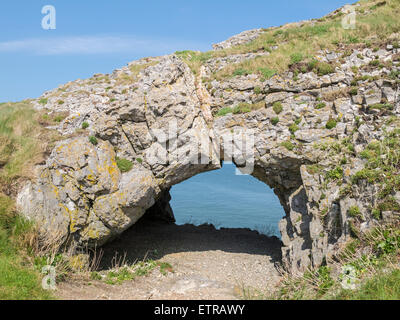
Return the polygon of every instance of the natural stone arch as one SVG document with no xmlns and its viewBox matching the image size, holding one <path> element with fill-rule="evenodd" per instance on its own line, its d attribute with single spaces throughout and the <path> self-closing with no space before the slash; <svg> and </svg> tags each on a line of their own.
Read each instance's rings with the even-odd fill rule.
<svg viewBox="0 0 400 320">
<path fill-rule="evenodd" d="M 152 171 L 136 164 L 130 172 L 121 174 L 115 162 L 115 153 L 109 142 L 101 141 L 98 146 L 90 146 L 85 137 L 62 142 L 53 152 L 46 165 L 37 184 L 28 184 L 18 197 L 24 212 L 41 221 L 43 229 L 53 235 L 61 236 L 64 241 L 72 242 L 81 247 L 101 245 L 127 229 L 142 217 L 147 212 L 160 215 L 165 219 L 171 218 L 171 210 L 169 206 L 169 190 L 172 186 L 201 172 L 217 169 L 222 158 L 217 158 L 218 163 L 206 165 L 191 164 L 184 161 L 165 175 L 168 179 L 156 178 Z M 252 175 L 274 189 L 288 216 L 281 222 L 280 227 L 284 244 L 289 246 L 283 248 L 284 260 L 289 266 L 295 262 L 300 269 L 307 267 L 312 260 L 307 259 L 312 249 L 309 233 L 310 218 L 307 209 L 307 200 L 300 174 L 300 161 L 287 157 L 274 164 L 256 161 Z M 294 228 L 293 220 L 301 217 L 301 227 Z M 52 212 L 53 216 L 50 220 L 48 212 Z M 286 166 L 293 162 L 294 166 Z M 298 246 L 293 248 L 293 244 Z"/>
<path fill-rule="evenodd" d="M 321 198 L 321 174 L 310 169 L 309 165 L 317 163 L 325 164 L 326 155 L 313 147 L 313 141 L 342 134 L 342 127 L 334 130 L 315 129 L 315 114 L 305 112 L 304 106 L 294 103 L 295 97 L 293 92 L 302 92 L 305 100 L 313 105 L 315 99 L 313 90 L 321 90 L 322 82 L 302 83 L 291 87 L 278 77 L 264 84 L 265 91 L 270 93 L 265 99 L 268 106 L 274 101 L 282 101 L 283 115 L 279 126 L 274 125 L 272 119 L 275 115 L 270 107 L 239 115 L 230 115 L 213 120 L 211 113 L 213 100 L 201 82 L 177 56 L 173 55 L 158 58 L 155 65 L 146 66 L 149 60 L 140 61 L 135 64 L 146 63 L 139 79 L 127 90 L 114 89 L 117 98 L 106 107 L 100 103 L 88 105 L 89 111 L 62 124 L 61 131 L 68 134 L 78 125 L 77 121 L 90 121 L 90 134 L 97 137 L 98 145 L 90 144 L 86 135 L 59 141 L 44 165 L 37 167 L 37 179 L 27 184 L 19 194 L 18 205 L 25 215 L 38 221 L 43 233 L 48 237 L 58 237 L 61 243 L 81 247 L 102 245 L 131 226 L 150 209 L 167 207 L 168 191 L 170 187 L 199 173 L 219 168 L 231 145 L 225 137 L 243 129 L 251 130 L 254 137 L 251 159 L 240 153 L 232 155 L 234 162 L 240 167 L 245 159 L 251 161 L 254 168 L 251 174 L 274 189 L 287 215 L 280 223 L 283 245 L 283 260 L 290 269 L 303 271 L 310 266 L 318 266 L 340 240 L 347 236 L 345 222 L 348 203 L 337 202 L 338 187 L 333 187 L 327 201 L 332 205 L 323 221 L 319 215 Z M 297 140 L 302 141 L 293 150 L 285 145 L 293 133 L 287 127 L 302 114 L 305 118 L 305 128 L 295 132 Z M 128 159 L 134 164 L 132 170 L 121 174 L 116 162 L 116 157 Z M 319 120 L 327 121 L 336 111 L 332 106 L 320 112 Z M 333 85 L 343 80 L 340 74 L 329 80 Z M 249 85 L 246 80 L 242 87 L 252 90 L 254 84 Z M 178 133 L 167 130 L 172 122 Z M 239 87 L 239 83 L 230 83 L 234 87 Z M 331 232 L 337 227 L 341 232 Z M 334 229 L 333 221 L 339 222 Z"/>
</svg>

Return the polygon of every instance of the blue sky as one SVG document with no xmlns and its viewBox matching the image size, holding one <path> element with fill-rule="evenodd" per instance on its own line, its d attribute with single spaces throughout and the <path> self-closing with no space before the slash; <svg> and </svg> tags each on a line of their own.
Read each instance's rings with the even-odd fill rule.
<svg viewBox="0 0 400 320">
<path fill-rule="evenodd" d="M 285 23 L 320 17 L 349 2 L 342 0 L 239 0 L 204 0 L 200 1 L 182 0 L 161 1 L 157 0 L 138 1 L 130 0 L 99 0 L 95 1 L 61 0 L 2 0 L 0 6 L 0 102 L 21 100 L 40 96 L 44 91 L 52 89 L 63 83 L 80 78 L 87 78 L 96 73 L 109 73 L 131 61 L 146 56 L 154 56 L 171 53 L 178 50 L 188 49 L 205 51 L 211 49 L 212 44 L 226 39 L 233 35 L 245 30 L 262 27 L 278 26 Z M 56 30 L 43 30 L 41 26 L 43 16 L 41 12 L 43 5 L 53 5 L 56 9 Z"/>
</svg>

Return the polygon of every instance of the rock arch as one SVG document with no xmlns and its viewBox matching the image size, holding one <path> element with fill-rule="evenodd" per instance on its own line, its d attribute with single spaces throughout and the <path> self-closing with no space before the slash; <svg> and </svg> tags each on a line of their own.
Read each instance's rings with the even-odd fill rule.
<svg viewBox="0 0 400 320">
<path fill-rule="evenodd" d="M 322 151 L 316 150 L 313 143 L 319 139 L 342 134 L 342 127 L 332 130 L 316 128 L 317 119 L 327 121 L 336 111 L 331 103 L 318 117 L 312 112 L 307 113 L 304 105 L 291 102 L 298 98 L 295 93 L 311 105 L 315 102 L 316 90 L 323 90 L 322 85 L 326 86 L 327 79 L 293 85 L 288 90 L 286 81 L 278 77 L 262 85 L 268 94 L 265 98 L 267 107 L 274 101 L 282 101 L 283 110 L 279 126 L 271 120 L 277 115 L 269 108 L 263 108 L 249 113 L 213 118 L 211 115 L 214 101 L 201 83 L 201 78 L 195 76 L 187 65 L 174 54 L 155 60 L 141 60 L 134 63 L 145 65 L 137 82 L 123 89 L 115 83 L 114 91 L 115 99 L 104 104 L 100 94 L 90 100 L 66 101 L 72 113 L 80 115 L 67 119 L 62 125 L 60 130 L 67 135 L 84 121 L 90 122 L 90 135 L 97 136 L 98 144 L 91 144 L 86 135 L 66 139 L 58 143 L 44 165 L 37 167 L 37 179 L 26 184 L 18 196 L 18 206 L 25 215 L 38 221 L 43 233 L 48 237 L 58 239 L 63 244 L 68 243 L 79 247 L 101 245 L 123 232 L 132 225 L 149 210 L 163 210 L 168 213 L 168 191 L 170 187 L 199 173 L 220 168 L 221 160 L 230 155 L 239 167 L 250 163 L 252 175 L 273 188 L 286 212 L 286 216 L 280 223 L 283 245 L 283 261 L 289 269 L 303 271 L 310 266 L 318 266 L 340 241 L 347 237 L 346 217 L 346 204 L 337 201 L 338 188 L 332 188 L 326 198 L 331 208 L 323 219 L 319 216 L 322 196 L 321 186 L 323 182 L 320 173 L 312 171 L 312 165 L 318 162 L 322 165 L 327 157 Z M 122 174 L 117 165 L 117 157 L 127 159 L 133 163 L 133 169 Z M 301 117 L 305 124 L 303 129 L 292 133 L 288 126 Z M 345 80 L 339 73 L 329 79 L 331 86 Z M 258 82 L 249 85 L 246 78 L 237 91 L 253 88 Z M 252 141 L 248 142 L 236 137 L 245 137 L 243 130 L 251 131 Z M 293 146 L 288 144 L 293 134 L 301 142 Z M 117 71 L 112 79 L 117 81 L 119 76 Z M 231 82 L 232 88 L 240 85 Z"/>
</svg>

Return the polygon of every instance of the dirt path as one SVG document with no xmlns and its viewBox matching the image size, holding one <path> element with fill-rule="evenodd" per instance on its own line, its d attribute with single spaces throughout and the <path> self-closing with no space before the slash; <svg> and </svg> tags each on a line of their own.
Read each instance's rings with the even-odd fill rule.
<svg viewBox="0 0 400 320">
<path fill-rule="evenodd" d="M 202 299 L 210 300 L 217 299 L 238 299 L 243 287 L 267 291 L 279 281 L 279 275 L 274 264 L 280 260 L 280 241 L 276 238 L 269 238 L 247 229 L 225 229 L 217 230 L 212 226 L 203 226 L 197 227 L 190 225 L 181 226 L 171 225 L 155 222 L 141 221 L 118 239 L 103 248 L 104 252 L 100 269 L 106 270 L 110 268 L 115 261 L 115 257 L 125 257 L 125 262 L 129 264 L 147 257 L 171 264 L 174 272 L 169 272 L 164 276 L 157 268 L 146 276 L 139 277 L 131 281 L 126 281 L 119 285 L 109 285 L 101 281 L 95 281 L 82 278 L 72 279 L 59 285 L 56 294 L 60 299 Z"/>
</svg>

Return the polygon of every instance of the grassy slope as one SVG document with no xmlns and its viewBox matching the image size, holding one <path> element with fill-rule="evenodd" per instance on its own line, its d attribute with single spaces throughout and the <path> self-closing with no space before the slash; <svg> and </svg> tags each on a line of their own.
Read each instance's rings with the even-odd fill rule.
<svg viewBox="0 0 400 320">
<path fill-rule="evenodd" d="M 39 131 L 39 127 L 35 118 L 35 111 L 29 107 L 28 103 L 16 103 L 18 104 L 5 103 L 0 106 L 0 164 L 2 167 L 0 173 L 0 178 L 2 183 L 9 187 L 11 182 L 19 177 L 28 174 L 27 170 L 32 162 L 37 156 L 38 142 L 35 138 Z"/>
<path fill-rule="evenodd" d="M 400 300 L 400 270 L 396 269 L 387 274 L 380 274 L 373 277 L 369 279 L 362 285 L 360 289 L 353 291 L 343 290 L 336 295 L 334 299 L 343 300 Z"/>
<path fill-rule="evenodd" d="M 30 106 L 28 102 L 16 103 L 18 104 L 4 103 L 0 105 L 0 231 L 0 299 L 48 299 L 52 296 L 41 288 L 40 274 L 35 270 L 26 251 L 27 236 L 30 232 L 31 226 L 16 214 L 14 206 L 14 201 L 11 196 L 15 191 L 15 185 L 18 180 L 29 177 L 32 171 L 32 165 L 40 159 L 42 153 L 39 138 L 42 131 L 38 121 L 38 115 Z"/>
<path fill-rule="evenodd" d="M 297 300 L 400 300 L 400 235 L 399 222 L 395 224 L 376 228 L 354 240 L 350 242 L 332 259 L 330 267 L 322 266 L 316 270 L 310 270 L 303 275 L 295 276 L 291 274 L 285 274 L 280 284 L 274 293 L 258 291 L 253 291 L 247 288 L 243 288 L 241 296 L 245 299 Z M 346 289 L 342 286 L 343 272 L 341 267 L 352 268 L 354 273 L 356 288 L 352 290 Z M 333 266 L 340 272 L 335 275 L 332 271 Z"/>
<path fill-rule="evenodd" d="M 18 243 L 17 239 L 25 232 L 29 232 L 30 226 L 20 218 L 15 215 L 13 208 L 13 201 L 8 197 L 4 196 L 0 196 L 0 299 L 13 299 L 17 300 L 28 299 L 47 299 L 51 298 L 51 294 L 41 288 L 41 282 L 39 273 L 23 258 L 25 254 L 23 249 L 18 247 Z"/>
</svg>

